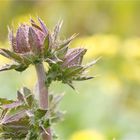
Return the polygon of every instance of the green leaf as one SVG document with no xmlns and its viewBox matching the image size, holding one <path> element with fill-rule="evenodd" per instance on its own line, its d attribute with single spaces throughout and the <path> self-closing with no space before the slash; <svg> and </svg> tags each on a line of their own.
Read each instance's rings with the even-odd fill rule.
<svg viewBox="0 0 140 140">
<path fill-rule="evenodd" d="M 0 54 L 8 58 L 13 60 L 19 64 L 19 68 L 17 68 L 17 71 L 23 71 L 24 70 L 32 63 L 37 59 L 38 59 L 38 57 L 33 55 L 33 54 L 28 53 L 20 55 L 20 54 L 14 52 L 4 49 L 0 49 Z"/>
<path fill-rule="evenodd" d="M 24 87 L 19 91 L 18 92 L 18 98 L 17 96 L 18 100 L 24 101 L 23 102 L 30 107 L 32 107 L 32 106 L 35 101 L 34 97 L 31 91 L 32 90 L 27 89 L 29 88 Z"/>
<path fill-rule="evenodd" d="M 74 91 L 75 89 L 75 88 L 72 83 L 72 81 L 66 81 L 62 82 L 65 83 L 69 85 Z"/>
<path fill-rule="evenodd" d="M 67 68 L 65 71 L 65 77 L 72 77 L 78 74 L 80 74 L 83 69 L 83 67 L 81 66 L 74 66 Z"/>
<path fill-rule="evenodd" d="M 34 54 L 30 52 L 31 53 L 22 54 L 23 60 L 24 58 L 24 63 L 27 65 L 34 64 L 40 62 L 40 57 L 39 56 Z"/>
<path fill-rule="evenodd" d="M 0 120 L 2 120 L 6 114 L 8 110 L 9 109 L 6 109 L 1 112 Z"/>
<path fill-rule="evenodd" d="M 23 94 L 19 91 L 17 91 L 17 97 L 18 101 L 20 101 L 24 102 L 24 98 Z"/>
<path fill-rule="evenodd" d="M 29 107 L 32 107 L 35 102 L 34 96 L 31 94 L 26 97 L 26 102 L 27 102 Z"/>
<path fill-rule="evenodd" d="M 16 68 L 15 69 L 15 70 L 21 72 L 27 69 L 29 67 L 26 65 L 21 64 Z"/>
<path fill-rule="evenodd" d="M 5 49 L 0 48 L 2 49 L 0 49 L 0 54 L 8 58 L 20 63 L 23 62 L 23 58 L 18 54 L 9 50 Z"/>
<path fill-rule="evenodd" d="M 21 72 L 28 68 L 28 65 L 25 65 L 21 63 L 20 64 L 18 63 L 13 63 L 9 64 L 6 64 L 0 67 L 0 71 L 5 71 L 14 69 L 15 70 Z"/>
<path fill-rule="evenodd" d="M 35 112 L 35 118 L 38 120 L 45 116 L 45 115 L 47 112 L 47 110 L 39 109 L 38 108 Z"/>
<path fill-rule="evenodd" d="M 31 90 L 25 87 L 24 86 L 21 90 L 25 97 L 29 96 L 31 94 Z"/>
<path fill-rule="evenodd" d="M 86 77 L 82 76 L 80 77 L 73 78 L 73 80 L 78 81 L 89 80 L 95 78 L 91 76 L 84 76 Z"/>
<path fill-rule="evenodd" d="M 64 59 L 64 57 L 66 54 L 68 50 L 68 46 L 66 46 L 56 51 L 56 54 L 59 59 Z"/>
<path fill-rule="evenodd" d="M 13 100 L 9 100 L 5 98 L 0 98 L 0 107 L 2 105 L 9 104 L 15 102 Z"/>
<path fill-rule="evenodd" d="M 43 48 L 44 50 L 44 56 L 46 56 L 48 52 L 49 48 L 49 34 L 48 34 L 45 39 L 44 42 Z"/>
</svg>

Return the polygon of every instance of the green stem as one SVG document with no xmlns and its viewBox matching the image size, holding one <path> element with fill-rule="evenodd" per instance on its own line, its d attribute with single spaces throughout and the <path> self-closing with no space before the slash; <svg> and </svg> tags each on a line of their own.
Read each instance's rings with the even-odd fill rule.
<svg viewBox="0 0 140 140">
<path fill-rule="evenodd" d="M 35 66 L 38 82 L 38 90 L 39 90 L 38 94 L 39 94 L 38 96 L 39 100 L 39 104 L 40 108 L 45 110 L 48 109 L 48 89 L 45 84 L 46 75 L 45 72 L 44 67 L 42 63 L 38 63 L 40 64 L 36 64 Z M 43 140 L 51 140 L 51 134 L 50 127 L 47 131 L 49 135 L 48 135 L 44 133 L 42 133 L 42 136 Z"/>
</svg>

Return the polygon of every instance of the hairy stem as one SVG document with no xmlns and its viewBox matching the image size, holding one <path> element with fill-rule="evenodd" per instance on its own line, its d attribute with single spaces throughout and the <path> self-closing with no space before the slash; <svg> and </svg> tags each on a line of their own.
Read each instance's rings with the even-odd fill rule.
<svg viewBox="0 0 140 140">
<path fill-rule="evenodd" d="M 45 84 L 46 75 L 45 72 L 44 67 L 42 63 L 38 63 L 40 64 L 36 64 L 35 67 L 37 75 L 38 83 L 38 87 L 39 93 L 38 91 L 39 96 L 38 94 L 39 101 L 39 105 L 41 109 L 48 109 L 48 89 Z M 44 133 L 42 133 L 42 136 L 43 140 L 51 140 L 51 134 L 50 127 L 47 131 L 49 135 L 48 135 Z"/>
</svg>

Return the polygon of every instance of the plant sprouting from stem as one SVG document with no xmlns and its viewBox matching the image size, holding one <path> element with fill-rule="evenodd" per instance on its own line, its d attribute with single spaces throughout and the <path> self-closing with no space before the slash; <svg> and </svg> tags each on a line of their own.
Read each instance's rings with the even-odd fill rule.
<svg viewBox="0 0 140 140">
<path fill-rule="evenodd" d="M 33 93 L 30 89 L 24 87 L 19 91 L 17 93 L 17 100 L 0 99 L 0 106 L 2 110 L 0 122 L 0 137 L 4 139 L 16 139 L 35 140 L 33 139 L 42 140 L 52 140 L 55 136 L 52 131 L 52 125 L 60 120 L 63 116 L 63 112 L 59 110 L 57 106 L 61 99 L 63 95 L 55 95 L 50 93 L 49 88 L 50 84 L 54 81 L 60 81 L 63 83 L 67 84 L 74 89 L 73 81 L 77 81 L 88 80 L 94 78 L 91 76 L 87 76 L 85 72 L 88 68 L 95 64 L 97 60 L 92 61 L 88 64 L 82 64 L 83 58 L 87 50 L 81 47 L 77 48 L 69 48 L 71 42 L 77 35 L 75 34 L 67 39 L 63 40 L 59 37 L 59 33 L 62 25 L 62 21 L 59 21 L 54 28 L 52 32 L 48 29 L 42 20 L 38 18 L 36 23 L 33 19 L 30 19 L 30 25 L 25 23 L 20 25 L 17 30 L 16 35 L 12 29 L 8 28 L 9 32 L 8 35 L 11 47 L 10 49 L 0 48 L 0 54 L 7 58 L 11 60 L 11 63 L 5 65 L 0 67 L 0 71 L 13 70 L 11 69 L 21 72 L 27 69 L 30 65 L 34 65 L 36 72 L 38 84 L 38 92 Z M 44 67 L 43 63 L 47 63 L 49 65 L 49 69 L 47 72 Z M 35 99 L 35 94 L 38 94 L 38 99 Z"/>
</svg>

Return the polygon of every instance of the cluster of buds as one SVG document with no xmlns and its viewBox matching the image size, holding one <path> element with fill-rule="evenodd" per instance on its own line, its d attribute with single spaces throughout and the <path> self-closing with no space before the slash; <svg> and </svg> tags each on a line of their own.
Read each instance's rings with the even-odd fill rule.
<svg viewBox="0 0 140 140">
<path fill-rule="evenodd" d="M 13 62 L 0 67 L 0 71 L 4 71 L 13 69 L 17 71 L 21 72 L 28 68 L 31 65 L 35 65 L 36 71 L 38 66 L 42 66 L 37 70 L 39 80 L 40 96 L 41 97 L 39 101 L 40 105 L 39 106 L 31 91 L 25 88 L 23 93 L 18 92 L 18 97 L 17 101 L 13 101 L 5 99 L 0 99 L 0 106 L 2 110 L 1 118 L 0 123 L 0 131 L 2 138 L 9 139 L 7 138 L 17 139 L 26 138 L 26 140 L 36 139 L 40 139 L 40 134 L 45 133 L 46 136 L 48 134 L 49 126 L 53 124 L 50 124 L 61 118 L 61 112 L 56 109 L 57 105 L 61 98 L 61 96 L 54 96 L 48 93 L 48 88 L 52 81 L 60 81 L 63 83 L 67 84 L 74 89 L 73 81 L 78 81 L 91 79 L 94 78 L 90 76 L 86 76 L 86 70 L 97 62 L 97 59 L 85 65 L 82 64 L 83 58 L 87 50 L 83 48 L 68 48 L 71 42 L 77 35 L 75 34 L 68 38 L 69 39 L 61 40 L 58 36 L 62 25 L 62 21 L 58 22 L 51 33 L 48 29 L 42 20 L 38 17 L 38 23 L 31 19 L 30 21 L 31 25 L 25 24 L 21 24 L 17 30 L 16 36 L 14 34 L 13 29 L 9 29 L 9 38 L 11 46 L 11 50 L 0 48 L 0 54 L 9 59 Z M 49 65 L 49 69 L 44 71 L 43 63 L 47 63 Z M 49 134 L 50 138 L 46 140 L 51 140 L 51 134 Z M 41 104 L 44 108 L 42 110 Z M 49 106 L 48 103 L 48 99 L 49 101 Z"/>
<path fill-rule="evenodd" d="M 89 77 L 85 76 L 85 70 L 96 63 L 97 60 L 95 60 L 89 64 L 85 65 L 82 65 L 83 56 L 84 56 L 87 50 L 83 48 L 76 48 L 70 49 L 69 46 L 70 42 L 76 37 L 76 33 L 69 38 L 64 40 L 60 40 L 58 36 L 59 33 L 62 25 L 62 21 L 58 22 L 55 27 L 53 31 L 54 32 L 50 32 L 44 23 L 40 18 L 38 18 L 39 26 L 33 19 L 29 20 L 31 21 L 31 25 L 23 24 L 21 24 L 17 30 L 16 36 L 14 36 L 13 30 L 9 30 L 9 38 L 12 50 L 2 49 L 0 49 L 0 54 L 14 61 L 12 64 L 7 64 L 1 67 L 0 70 L 1 71 L 7 70 L 14 69 L 18 71 L 24 71 L 31 64 L 35 64 L 43 62 L 47 62 L 49 64 L 50 68 L 47 74 L 46 84 L 48 85 L 54 80 L 63 81 L 61 82 L 66 83 L 72 87 L 72 81 L 75 80 L 85 80 L 93 78 L 94 77 Z"/>
<path fill-rule="evenodd" d="M 13 29 L 9 29 L 9 38 L 11 46 L 11 50 L 1 49 L 0 50 L 0 54 L 14 61 L 14 63 L 5 65 L 1 69 L 1 71 L 6 70 L 14 69 L 18 71 L 24 71 L 30 64 L 34 64 L 43 61 L 47 57 L 45 56 L 48 50 L 49 40 L 49 34 L 47 29 L 45 25 L 42 20 L 38 18 L 38 20 L 40 24 L 40 26 L 36 24 L 32 19 L 31 22 L 31 26 L 30 26 L 26 24 L 21 24 L 17 30 L 16 36 L 14 36 Z"/>
</svg>

